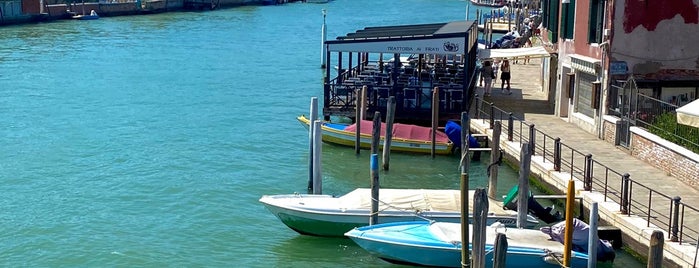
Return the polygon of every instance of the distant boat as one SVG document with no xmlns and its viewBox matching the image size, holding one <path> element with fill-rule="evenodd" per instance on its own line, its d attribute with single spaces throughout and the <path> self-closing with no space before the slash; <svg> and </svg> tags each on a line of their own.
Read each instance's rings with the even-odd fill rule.
<svg viewBox="0 0 699 268">
<path fill-rule="evenodd" d="M 76 15 L 72 16 L 73 19 L 84 20 L 94 20 L 99 19 L 99 15 L 93 10 L 92 9 L 89 15 L 82 14 L 80 15 Z"/>
<path fill-rule="evenodd" d="M 473 5 L 491 7 L 498 8 L 502 7 L 506 5 L 506 2 L 501 0 L 470 0 L 470 1 Z"/>
<path fill-rule="evenodd" d="M 342 196 L 299 194 L 273 195 L 264 195 L 259 201 L 288 227 L 302 234 L 320 236 L 340 236 L 354 228 L 368 225 L 371 211 L 371 189 L 365 188 L 359 188 Z M 379 196 L 379 223 L 406 221 L 435 221 L 460 222 L 461 213 L 460 190 L 397 189 L 380 189 Z M 488 224 L 498 222 L 511 227 L 516 226 L 517 213 L 511 210 L 504 210 L 499 202 L 491 199 L 487 220 Z M 528 215 L 526 226 L 533 227 L 540 223 L 533 216 Z M 474 191 L 470 191 L 470 198 L 473 198 Z"/>
<path fill-rule="evenodd" d="M 380 224 L 353 229 L 345 234 L 361 247 L 376 256 L 389 262 L 424 266 L 441 267 L 461 267 L 461 224 L 445 222 L 400 222 Z M 497 232 L 506 233 L 508 245 L 506 260 L 506 267 L 510 268 L 539 267 L 561 267 L 560 263 L 565 245 L 551 239 L 548 235 L 538 230 L 497 227 L 486 226 L 485 267 L 492 267 L 494 243 Z M 587 267 L 588 254 L 573 251 L 571 258 L 571 267 Z M 472 240 L 473 235 L 472 226 L 469 226 Z"/>
<path fill-rule="evenodd" d="M 500 21 L 502 22 L 495 21 L 497 22 L 488 22 L 487 24 L 488 28 L 492 30 L 493 33 L 507 33 L 512 31 L 513 29 L 509 28 L 511 27 L 514 28 L 515 24 L 516 23 L 511 24 L 505 21 Z M 481 32 L 485 31 L 484 30 L 486 25 L 482 24 L 478 24 L 478 30 Z"/>
<path fill-rule="evenodd" d="M 431 128 L 414 125 L 396 123 L 393 126 L 393 134 L 391 142 L 391 151 L 418 153 L 431 153 Z M 347 146 L 353 146 L 356 140 L 355 135 L 356 124 L 348 125 L 328 123 L 323 123 L 322 128 L 322 141 L 329 143 Z M 435 150 L 435 154 L 447 155 L 452 154 L 453 144 L 445 133 L 441 131 L 436 131 Z M 367 149 L 371 148 L 373 121 L 363 120 L 361 122 L 360 144 L 361 148 Z M 303 115 L 296 118 L 306 127 L 309 127 L 310 121 Z M 380 148 L 383 148 L 383 143 L 385 131 L 385 124 L 382 123 L 382 134 L 380 142 Z"/>
</svg>

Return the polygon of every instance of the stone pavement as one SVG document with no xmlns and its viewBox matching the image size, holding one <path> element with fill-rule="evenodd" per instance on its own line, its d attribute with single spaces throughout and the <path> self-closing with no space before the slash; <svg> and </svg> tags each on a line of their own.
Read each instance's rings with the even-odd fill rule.
<svg viewBox="0 0 699 268">
<path fill-rule="evenodd" d="M 554 138 L 560 137 L 562 143 L 585 154 L 590 154 L 595 161 L 621 174 L 628 173 L 634 183 L 631 190 L 631 213 L 645 219 L 649 213 L 647 213 L 650 194 L 652 210 L 650 222 L 658 226 L 666 232 L 665 238 L 668 239 L 670 207 L 669 199 L 657 193 L 663 194 L 670 198 L 680 196 L 682 203 L 695 208 L 699 208 L 699 190 L 673 177 L 643 161 L 632 156 L 623 148 L 614 145 L 568 122 L 566 118 L 557 117 L 553 113 L 553 106 L 547 100 L 547 92 L 542 92 L 540 79 L 541 59 L 531 59 L 530 63 L 525 65 L 521 62 L 512 65 L 511 95 L 501 94 L 499 76 L 493 87 L 491 96 L 485 97 L 485 101 L 490 102 L 501 109 L 513 113 L 515 117 L 534 124 L 536 129 Z M 683 222 L 683 241 L 696 245 L 699 222 L 699 213 L 686 207 Z M 619 203 L 621 188 L 621 177 L 609 175 L 607 192 L 613 201 Z M 594 171 L 595 177 L 604 178 L 606 170 L 595 163 Z M 573 160 L 577 170 L 584 170 L 584 156 Z M 604 192 L 604 181 L 593 183 L 593 191 Z M 553 141 L 548 139 L 546 151 L 549 155 L 553 153 Z M 564 147 L 562 159 L 570 159 L 572 152 Z M 536 135 L 537 149 L 544 141 L 542 135 Z M 690 258 L 685 264 L 679 264 L 684 267 L 692 267 Z M 479 87 L 477 93 L 482 96 L 482 88 Z M 503 134 L 507 125 L 503 121 Z M 526 128 L 523 135 L 528 135 Z M 514 129 L 519 128 L 516 123 Z M 651 193 L 651 189 L 658 192 Z"/>
</svg>

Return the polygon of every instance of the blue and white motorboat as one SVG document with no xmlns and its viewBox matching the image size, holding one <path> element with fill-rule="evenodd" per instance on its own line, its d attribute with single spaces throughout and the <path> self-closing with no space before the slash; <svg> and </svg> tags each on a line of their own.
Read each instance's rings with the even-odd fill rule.
<svg viewBox="0 0 699 268">
<path fill-rule="evenodd" d="M 444 222 L 399 222 L 373 225 L 353 229 L 345 234 L 361 247 L 376 256 L 389 262 L 407 264 L 438 267 L 461 267 L 461 224 Z M 498 232 L 506 234 L 508 243 L 506 262 L 506 267 L 510 268 L 525 267 L 560 267 L 564 250 L 564 246 L 560 243 L 550 239 L 549 235 L 537 230 L 486 226 L 486 267 L 491 267 L 493 258 L 494 242 Z M 587 267 L 588 254 L 573 251 L 571 258 L 571 267 Z"/>
</svg>

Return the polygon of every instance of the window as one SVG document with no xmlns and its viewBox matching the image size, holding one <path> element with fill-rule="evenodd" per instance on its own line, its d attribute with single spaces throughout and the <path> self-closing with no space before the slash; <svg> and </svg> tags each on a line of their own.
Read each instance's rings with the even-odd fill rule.
<svg viewBox="0 0 699 268">
<path fill-rule="evenodd" d="M 590 74 L 579 72 L 579 77 L 577 87 L 577 92 L 576 105 L 575 107 L 576 111 L 589 117 L 593 118 L 594 116 L 593 100 L 594 95 L 593 93 L 594 87 L 593 83 L 595 82 L 596 78 L 595 76 Z"/>
<path fill-rule="evenodd" d="M 558 33 L 558 24 L 559 4 L 559 0 L 548 0 L 548 20 L 546 26 L 547 28 L 552 34 L 550 39 L 552 43 L 557 43 Z"/>
<path fill-rule="evenodd" d="M 574 28 L 575 16 L 575 0 L 570 0 L 570 3 L 566 3 L 562 4 L 561 21 L 561 26 L 560 37 L 566 39 L 573 39 Z"/>
<path fill-rule="evenodd" d="M 604 0 L 590 0 L 590 9 L 588 31 L 588 43 L 602 43 L 603 25 L 604 4 Z"/>
</svg>

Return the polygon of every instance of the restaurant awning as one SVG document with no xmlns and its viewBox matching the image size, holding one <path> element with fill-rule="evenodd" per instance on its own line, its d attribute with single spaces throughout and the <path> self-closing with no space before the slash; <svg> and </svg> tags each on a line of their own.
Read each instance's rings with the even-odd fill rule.
<svg viewBox="0 0 699 268">
<path fill-rule="evenodd" d="M 695 127 L 699 128 L 699 99 L 697 99 L 688 104 L 676 109 L 678 123 Z"/>
<path fill-rule="evenodd" d="M 325 42 L 328 52 L 359 52 L 413 54 L 467 54 L 476 41 L 477 26 L 474 21 L 453 21 L 453 22 L 426 24 L 391 26 L 368 27 L 339 37 L 335 40 L 329 40 Z M 469 41 L 470 34 L 473 40 Z"/>
<path fill-rule="evenodd" d="M 527 56 L 536 58 L 537 57 L 550 57 L 550 53 L 542 46 L 535 46 L 537 47 L 515 48 L 487 49 L 483 49 L 478 52 L 478 58 L 482 60 L 484 59 L 497 58 L 507 58 L 522 57 Z"/>
</svg>

